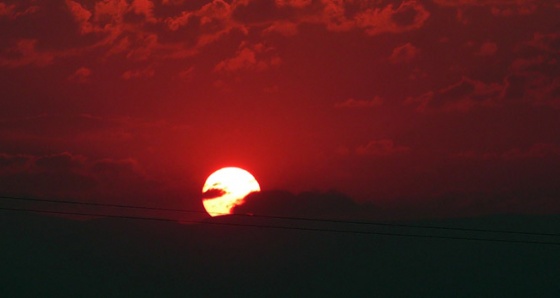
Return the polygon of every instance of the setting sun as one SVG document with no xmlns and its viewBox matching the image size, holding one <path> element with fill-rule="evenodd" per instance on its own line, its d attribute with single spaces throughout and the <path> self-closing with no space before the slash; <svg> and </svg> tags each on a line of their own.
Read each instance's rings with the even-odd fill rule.
<svg viewBox="0 0 560 298">
<path fill-rule="evenodd" d="M 212 216 L 217 216 L 231 214 L 232 209 L 236 206 L 242 204 L 245 197 L 252 192 L 260 191 L 260 187 L 254 176 L 247 171 L 240 168 L 232 167 L 226 167 L 215 172 L 208 177 L 202 189 L 203 195 L 203 204 L 206 211 Z"/>
</svg>

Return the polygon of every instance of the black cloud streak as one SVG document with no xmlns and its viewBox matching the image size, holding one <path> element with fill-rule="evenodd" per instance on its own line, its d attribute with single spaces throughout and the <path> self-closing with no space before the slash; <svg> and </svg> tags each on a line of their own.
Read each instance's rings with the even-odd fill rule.
<svg viewBox="0 0 560 298">
<path fill-rule="evenodd" d="M 222 189 L 210 188 L 212 189 L 209 189 L 201 195 L 203 199 L 208 199 L 217 198 L 222 196 L 227 193 Z"/>
<path fill-rule="evenodd" d="M 249 214 L 279 216 L 301 217 L 322 218 L 355 218 L 375 214 L 376 209 L 371 205 L 360 205 L 344 194 L 333 191 L 324 193 L 316 192 L 303 192 L 298 194 L 294 194 L 287 191 L 278 190 L 270 191 L 255 192 L 248 195 L 245 199 L 243 204 L 235 207 L 233 213 L 242 214 Z"/>
</svg>

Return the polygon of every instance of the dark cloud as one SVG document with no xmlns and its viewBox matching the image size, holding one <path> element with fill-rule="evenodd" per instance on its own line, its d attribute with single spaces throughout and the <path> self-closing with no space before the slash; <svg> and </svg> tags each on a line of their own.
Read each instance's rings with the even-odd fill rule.
<svg viewBox="0 0 560 298">
<path fill-rule="evenodd" d="M 171 29 L 175 30 L 182 26 L 181 16 L 175 17 L 158 17 L 156 4 L 148 0 L 137 0 L 130 3 L 126 1 L 100 1 L 93 3 L 88 3 L 80 1 L 68 0 L 59 6 L 41 7 L 41 14 L 32 21 L 45 23 L 43 19 L 57 18 L 62 26 L 55 35 L 51 32 L 26 38 L 12 38 L 12 48 L 7 50 L 13 52 L 15 56 L 7 54 L 3 55 L 0 60 L 0 65 L 12 67 L 19 67 L 29 65 L 42 66 L 50 64 L 57 58 L 65 60 L 77 56 L 87 56 L 92 53 L 101 54 L 105 57 L 116 55 L 121 55 L 135 61 L 155 57 L 162 59 L 192 55 L 199 47 L 215 41 L 228 32 L 232 30 L 233 26 L 228 20 L 228 4 L 222 1 L 216 1 L 203 6 L 194 11 L 190 11 L 185 15 L 195 17 L 200 26 L 193 36 L 197 42 L 189 42 L 185 41 L 168 43 L 160 41 L 159 35 L 170 32 L 162 32 L 163 26 L 168 23 Z M 47 45 L 46 49 L 38 49 L 36 44 Z M 53 27 L 43 26 L 40 30 L 49 30 Z"/>
<path fill-rule="evenodd" d="M 85 34 L 93 32 L 93 25 L 89 22 L 93 14 L 79 3 L 74 1 L 68 0 L 66 4 L 72 16 L 79 26 L 79 30 L 81 34 Z"/>
<path fill-rule="evenodd" d="M 92 74 L 92 70 L 90 68 L 84 67 L 79 67 L 73 74 L 68 77 L 68 80 L 73 82 L 80 83 L 86 83 L 90 81 L 90 78 Z"/>
<path fill-rule="evenodd" d="M 136 205 L 154 205 L 150 201 L 165 193 L 163 185 L 147 175 L 138 162 L 132 159 L 93 159 L 80 155 L 65 152 L 59 154 L 41 155 L 22 155 L 0 154 L 0 187 L 2 191 L 1 195 L 22 196 L 28 196 L 39 198 L 81 200 L 99 202 L 109 202 Z"/>
<path fill-rule="evenodd" d="M 45 156 L 37 157 L 34 163 L 41 171 L 52 172 L 67 172 L 78 171 L 82 169 L 84 165 L 85 158 L 81 156 L 74 156 L 66 152 L 61 154 Z"/>
<path fill-rule="evenodd" d="M 560 145 L 543 143 L 539 143 L 533 145 L 529 148 L 525 150 L 517 149 L 519 148 L 509 150 L 509 151 L 503 153 L 502 157 L 506 159 L 534 158 L 552 158 L 556 159 L 560 158 Z"/>
<path fill-rule="evenodd" d="M 234 10 L 232 16 L 235 20 L 241 23 L 245 23 L 249 24 L 254 23 L 258 24 L 261 23 L 268 23 L 273 21 L 277 19 L 286 19 L 290 16 L 287 14 L 287 10 L 283 9 L 276 5 L 276 1 L 272 0 L 266 0 L 262 1 L 239 1 Z"/>
<path fill-rule="evenodd" d="M 215 198 L 223 196 L 223 195 L 227 193 L 222 189 L 210 188 L 212 189 L 209 189 L 205 192 L 202 195 L 202 199 L 208 199 Z"/>
<path fill-rule="evenodd" d="M 502 96 L 505 100 L 512 100 L 514 101 L 523 99 L 525 96 L 525 81 L 526 81 L 525 77 L 517 75 L 513 75 L 506 78 L 505 86 L 503 91 Z"/>
<path fill-rule="evenodd" d="M 389 58 L 390 61 L 394 63 L 406 62 L 410 62 L 412 60 L 418 55 L 419 49 L 414 46 L 410 43 L 407 43 L 394 49 Z"/>
<path fill-rule="evenodd" d="M 281 63 L 281 59 L 273 52 L 275 52 L 274 48 L 265 46 L 264 44 L 260 44 L 251 45 L 244 43 L 242 43 L 234 57 L 221 61 L 215 66 L 214 70 L 217 72 L 234 72 L 242 70 L 264 71 L 272 67 L 278 67 Z"/>
<path fill-rule="evenodd" d="M 4 17 L 12 20 L 28 15 L 37 13 L 40 9 L 39 6 L 35 5 L 34 1 L 9 1 L 7 2 L 0 2 L 0 18 Z M 9 3 L 11 2 L 16 2 L 13 4 Z"/>
<path fill-rule="evenodd" d="M 40 137 L 51 137 L 74 136 L 93 133 L 102 130 L 111 130 L 120 126 L 116 120 L 106 119 L 85 115 L 44 115 L 32 117 L 7 119 L 1 120 L 2 124 L 2 128 L 0 128 L 0 133 L 11 134 L 16 134 Z"/>
<path fill-rule="evenodd" d="M 151 68 L 144 68 L 146 69 L 134 70 L 128 70 L 124 72 L 121 76 L 123 79 L 127 80 L 136 79 L 149 78 L 154 76 L 155 74 L 155 70 Z"/>
<path fill-rule="evenodd" d="M 0 66 L 9 67 L 11 68 L 32 65 L 33 66 L 44 67 L 54 62 L 55 54 L 50 52 L 37 50 L 37 44 L 38 40 L 34 39 L 19 39 L 12 47 L 5 50 L 4 55 L 0 57 Z"/>
<path fill-rule="evenodd" d="M 40 197 L 62 197 L 81 196 L 92 191 L 97 184 L 96 180 L 85 172 L 85 159 L 80 156 L 74 156 L 69 153 L 58 154 L 45 156 L 17 155 L 13 155 L 3 154 L 4 161 L 0 173 L 0 181 L 3 194 L 8 195 L 28 195 Z"/>
<path fill-rule="evenodd" d="M 7 119 L 1 120 L 2 126 L 0 129 L 0 134 L 4 137 L 5 141 L 26 139 L 41 142 L 49 141 L 58 142 L 73 141 L 76 146 L 80 142 L 126 142 L 135 139 L 140 139 L 147 138 L 154 133 L 159 131 L 164 128 L 172 131 L 185 133 L 189 129 L 187 125 L 165 121 L 149 121 L 142 119 L 122 117 L 99 117 L 86 114 L 74 115 L 49 115 L 45 114 L 39 116 Z M 130 78 L 134 78 L 132 73 Z"/>
<path fill-rule="evenodd" d="M 92 163 L 91 168 L 92 173 L 94 173 L 102 177 L 108 181 L 111 181 L 115 179 L 119 180 L 126 179 L 134 179 L 138 177 L 143 177 L 144 174 L 139 165 L 138 162 L 132 159 L 115 160 L 107 159 L 102 159 Z"/>
<path fill-rule="evenodd" d="M 409 103 L 419 103 L 418 111 L 468 111 L 475 107 L 486 106 L 492 106 L 496 104 L 503 89 L 503 86 L 499 84 L 488 84 L 465 77 L 462 77 L 461 81 L 448 87 L 435 92 L 431 92 L 421 95 L 420 97 L 407 99 Z"/>
<path fill-rule="evenodd" d="M 534 7 L 540 1 L 536 0 L 508 1 L 509 0 L 493 0 L 489 1 L 479 0 L 434 0 L 434 2 L 440 5 L 449 6 L 463 7 L 476 6 L 480 6 L 489 7 L 493 9 L 501 8 L 506 9 L 520 9 L 528 7 Z"/>
<path fill-rule="evenodd" d="M 369 108 L 378 107 L 382 105 L 383 103 L 383 99 L 382 99 L 378 96 L 377 96 L 370 100 L 359 100 L 352 98 L 350 98 L 344 101 L 335 104 L 335 108 Z"/>
<path fill-rule="evenodd" d="M 298 34 L 298 26 L 296 23 L 290 22 L 276 22 L 267 27 L 264 31 L 263 29 L 263 34 L 267 34 L 276 33 L 286 36 L 293 36 L 297 34 Z"/>
<path fill-rule="evenodd" d="M 560 46 L 560 39 L 557 33 L 552 33 L 546 34 L 540 33 L 534 33 L 532 40 L 522 43 L 518 47 L 519 56 L 511 62 L 509 75 L 506 79 L 506 87 L 504 91 L 504 98 L 507 100 L 516 100 L 539 106 L 548 106 L 554 108 L 559 108 L 559 102 L 558 91 L 560 82 L 558 75 L 560 68 L 557 62 L 560 56 L 557 50 Z"/>
<path fill-rule="evenodd" d="M 397 33 L 420 29 L 431 15 L 421 4 L 416 1 L 404 1 L 397 7 L 392 4 L 388 4 L 384 9 L 367 10 L 363 13 L 357 16 L 358 26 L 365 29 L 366 33 L 370 35 L 374 35 L 387 32 Z"/>
<path fill-rule="evenodd" d="M 420 13 L 426 13 L 426 10 L 422 11 L 419 7 L 411 4 L 415 4 L 417 3 L 412 3 L 408 5 L 402 5 L 392 16 L 392 20 L 398 25 L 402 27 L 412 26 L 421 19 L 426 16 L 419 16 Z"/>
<path fill-rule="evenodd" d="M 303 8 L 310 5 L 314 1 L 310 0 L 275 0 L 276 5 L 280 7 L 286 6 L 291 7 L 299 8 Z"/>
<path fill-rule="evenodd" d="M 494 159 L 513 160 L 524 159 L 541 159 L 558 160 L 560 157 L 560 145 L 545 143 L 539 143 L 531 145 L 527 148 L 512 148 L 502 152 L 478 152 L 468 151 L 457 154 L 457 157 L 471 159 L 491 160 Z"/>
<path fill-rule="evenodd" d="M 346 17 L 346 10 L 351 11 L 353 5 L 329 1 L 320 2 L 304 1 L 235 1 L 231 3 L 217 0 L 194 6 L 187 6 L 182 2 L 174 5 L 185 6 L 184 10 L 169 14 L 159 4 L 149 0 L 121 1 L 100 1 L 93 3 L 71 0 L 65 0 L 62 5 L 55 8 L 32 6 L 43 12 L 35 21 L 39 22 L 45 18 L 55 17 L 63 20 L 57 34 L 47 34 L 16 38 L 11 38 L 12 47 L 8 50 L 16 55 L 5 54 L 0 61 L 2 65 L 9 67 L 19 67 L 28 65 L 41 66 L 49 65 L 56 59 L 68 59 L 74 56 L 82 56 L 103 52 L 105 57 L 116 55 L 125 57 L 132 60 L 163 59 L 193 56 L 205 46 L 217 42 L 235 31 L 246 35 L 249 29 L 262 30 L 261 24 L 267 24 L 266 32 L 276 31 L 286 35 L 295 35 L 299 24 L 307 23 L 324 25 L 327 29 L 337 31 L 342 30 L 361 29 L 372 35 L 387 32 L 395 33 L 418 29 L 430 14 L 416 1 L 406 1 L 398 6 L 388 5 L 384 7 L 369 6 L 358 7 L 351 12 L 352 16 Z M 14 15 L 16 5 L 4 5 L 2 9 L 4 15 Z M 172 35 L 185 36 L 182 27 L 187 27 L 189 39 L 176 38 Z M 37 49 L 37 44 L 48 45 L 45 49 Z"/>
<path fill-rule="evenodd" d="M 154 16 L 154 10 L 155 4 L 150 0 L 132 0 L 134 1 L 130 4 L 132 9 L 136 14 L 144 16 L 145 20 L 150 23 L 155 23 L 158 21 Z"/>
<path fill-rule="evenodd" d="M 379 140 L 373 140 L 369 142 L 365 145 L 360 146 L 356 148 L 356 154 L 360 155 L 381 156 L 387 156 L 397 154 L 405 153 L 411 150 L 410 148 L 405 146 L 399 145 L 395 145 L 393 140 L 385 139 Z"/>
<path fill-rule="evenodd" d="M 493 42 L 486 42 L 481 45 L 479 50 L 477 51 L 476 55 L 485 56 L 491 56 L 495 54 L 498 50 L 497 44 Z"/>
<path fill-rule="evenodd" d="M 517 172 L 511 173 L 509 177 L 505 172 L 488 167 L 490 173 L 484 173 L 480 179 L 488 179 L 486 184 L 494 190 L 478 191 L 461 189 L 451 190 L 425 197 L 422 201 L 409 202 L 405 205 L 393 204 L 395 205 L 364 203 L 358 203 L 348 196 L 335 191 L 325 192 L 303 192 L 296 194 L 286 191 L 266 191 L 251 193 L 245 199 L 243 204 L 236 206 L 233 210 L 233 214 L 244 215 L 240 219 L 245 222 L 245 216 L 254 217 L 256 221 L 268 217 L 336 220 L 352 219 L 350 220 L 377 221 L 414 220 L 428 218 L 468 217 L 481 216 L 503 212 L 511 213 L 552 214 L 560 211 L 560 204 L 558 200 L 560 189 L 554 184 L 552 179 L 538 183 L 538 189 L 533 189 L 530 183 L 521 182 L 524 178 L 512 176 L 521 175 Z M 536 169 L 527 166 L 526 170 L 534 174 Z M 547 170 L 550 175 L 557 174 L 557 170 Z M 460 179 L 478 179 L 464 176 Z M 452 179 L 448 179 L 450 184 L 457 183 Z M 229 217 L 223 221 L 227 222 L 232 221 Z M 456 175 L 452 170 L 449 175 Z M 512 185 L 517 183 L 516 188 Z"/>
<path fill-rule="evenodd" d="M 249 194 L 245 199 L 243 204 L 235 207 L 233 213 L 240 214 L 248 214 L 272 216 L 302 217 L 319 218 L 345 218 L 360 217 L 364 214 L 372 213 L 373 210 L 371 206 L 357 204 L 350 198 L 338 192 L 328 192 L 324 193 L 312 192 L 303 192 L 298 194 L 294 194 L 286 191 L 263 191 Z"/>
</svg>

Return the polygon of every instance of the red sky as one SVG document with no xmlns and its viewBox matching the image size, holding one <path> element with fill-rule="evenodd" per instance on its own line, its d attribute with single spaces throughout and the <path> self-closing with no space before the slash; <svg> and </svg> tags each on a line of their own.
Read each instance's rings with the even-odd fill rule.
<svg viewBox="0 0 560 298">
<path fill-rule="evenodd" d="M 560 1 L 528 0 L 434 0 L 430 1 L 248 0 L 231 1 L 139 0 L 100 0 L 8 1 L 0 1 L 0 193 L 8 195 L 74 199 L 127 204 L 189 208 L 200 208 L 200 190 L 205 177 L 221 166 L 240 166 L 255 174 L 263 189 L 276 189 L 294 192 L 337 190 L 359 201 L 379 206 L 425 208 L 441 214 L 460 214 L 462 210 L 486 212 L 560 212 Z"/>
</svg>

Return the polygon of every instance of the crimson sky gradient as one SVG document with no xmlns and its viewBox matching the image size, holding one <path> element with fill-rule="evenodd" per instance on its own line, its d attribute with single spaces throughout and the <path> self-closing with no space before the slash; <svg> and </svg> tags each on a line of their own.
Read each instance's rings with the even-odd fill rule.
<svg viewBox="0 0 560 298">
<path fill-rule="evenodd" d="M 560 1 L 528 0 L 410 0 L 406 1 L 274 0 L 195 1 L 171 0 L 102 0 L 0 1 L 0 194 L 200 209 L 200 189 L 208 174 L 223 166 L 241 166 L 254 174 L 263 188 L 294 192 L 338 190 L 360 203 L 388 208 L 407 208 L 430 214 L 451 215 L 493 212 L 559 212 L 560 204 Z"/>
</svg>

